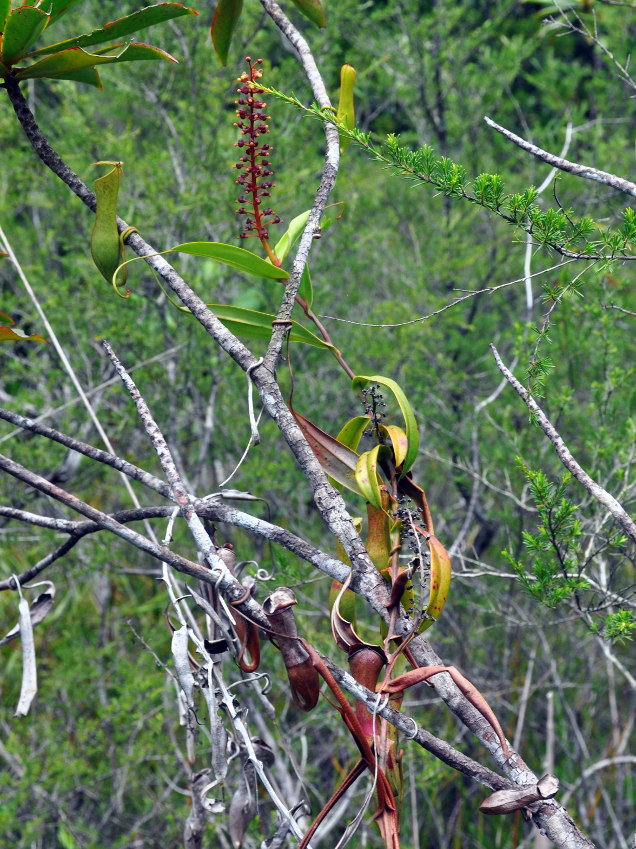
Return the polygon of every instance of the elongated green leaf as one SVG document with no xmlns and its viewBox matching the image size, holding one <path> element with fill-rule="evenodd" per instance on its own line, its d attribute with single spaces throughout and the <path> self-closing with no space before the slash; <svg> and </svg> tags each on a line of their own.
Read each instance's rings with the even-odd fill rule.
<svg viewBox="0 0 636 849">
<path fill-rule="evenodd" d="M 227 65 L 227 61 L 232 38 L 243 8 L 243 0 L 218 0 L 211 26 L 210 34 L 214 48 L 220 61 L 223 66 Z"/>
<path fill-rule="evenodd" d="M 176 63 L 176 59 L 158 48 L 139 43 L 129 44 L 119 43 L 90 53 L 79 47 L 70 48 L 42 59 L 27 68 L 19 69 L 15 75 L 18 80 L 49 77 L 56 78 L 65 78 L 70 73 L 75 73 L 85 68 L 128 61 L 151 60 L 168 60 Z M 105 55 L 106 51 L 113 51 L 113 55 Z"/>
<path fill-rule="evenodd" d="M 302 233 L 307 223 L 311 210 L 308 210 L 297 216 L 290 222 L 286 232 L 283 235 L 274 248 L 274 252 L 277 258 L 282 262 L 288 256 L 289 252 Z"/>
<path fill-rule="evenodd" d="M 411 468 L 419 450 L 419 435 L 416 421 L 411 406 L 402 389 L 393 379 L 379 375 L 365 376 L 355 376 L 352 383 L 354 389 L 365 386 L 370 383 L 376 383 L 389 389 L 394 395 L 399 405 L 405 421 L 408 444 L 408 448 L 401 471 L 401 476 L 405 475 Z"/>
<path fill-rule="evenodd" d="M 367 416 L 358 416 L 349 420 L 343 427 L 337 436 L 337 440 L 352 450 L 357 450 L 360 440 L 364 431 L 370 424 L 370 418 Z"/>
<path fill-rule="evenodd" d="M 36 40 L 49 22 L 49 16 L 41 10 L 33 7 L 23 6 L 14 10 L 6 20 L 0 52 L 0 58 L 4 64 L 8 66 L 13 64 L 19 60 Z"/>
<path fill-rule="evenodd" d="M 223 324 L 236 335 L 252 338 L 270 339 L 272 331 L 272 322 L 276 319 L 275 315 L 256 311 L 240 307 L 215 304 L 207 304 Z M 290 340 L 311 345 L 315 347 L 329 350 L 333 348 L 298 322 L 292 320 L 292 328 L 290 332 Z"/>
<path fill-rule="evenodd" d="M 377 445 L 373 449 L 360 455 L 355 472 L 355 479 L 359 489 L 365 498 L 369 502 L 378 509 L 382 508 L 382 497 L 378 475 L 378 457 L 381 452 L 388 452 L 387 446 Z"/>
<path fill-rule="evenodd" d="M 322 28 L 326 26 L 326 18 L 324 10 L 319 0 L 292 0 L 295 6 L 301 11 L 304 16 L 319 27 Z"/>
<path fill-rule="evenodd" d="M 380 425 L 380 432 L 390 439 L 393 448 L 394 460 L 396 467 L 401 466 L 407 456 L 408 446 L 408 439 L 404 430 L 394 425 Z"/>
<path fill-rule="evenodd" d="M 11 0 L 0 0 L 0 40 L 4 31 L 4 23 L 8 16 L 11 11 Z"/>
<path fill-rule="evenodd" d="M 358 460 L 358 455 L 298 413 L 292 409 L 291 412 L 324 471 L 333 479 L 357 494 L 362 495 L 355 478 L 355 472 Z"/>
<path fill-rule="evenodd" d="M 179 3 L 164 3 L 150 6 L 108 23 L 104 26 L 89 33 L 74 37 L 34 51 L 30 56 L 56 53 L 72 47 L 87 47 L 113 41 L 159 23 L 186 15 L 199 15 L 196 11 Z"/>
<path fill-rule="evenodd" d="M 223 243 L 211 242 L 190 242 L 178 245 L 170 250 L 216 260 L 245 272 L 261 277 L 272 279 L 287 279 L 289 276 L 288 272 L 281 268 L 277 268 L 259 256 L 241 248 Z"/>
<path fill-rule="evenodd" d="M 313 302 L 313 290 L 308 263 L 305 264 L 301 278 L 301 281 L 299 287 L 299 296 L 305 300 L 308 309 L 311 309 Z"/>
<path fill-rule="evenodd" d="M 277 268 L 259 256 L 241 248 L 223 243 L 201 241 L 184 243 L 149 256 L 160 256 L 173 252 L 183 253 L 217 261 L 250 274 L 271 279 L 284 279 L 289 277 L 288 272 L 281 268 Z M 142 256 L 129 259 L 116 270 L 112 279 L 113 286 L 117 289 L 117 276 L 124 267 L 133 262 L 147 258 Z"/>
</svg>

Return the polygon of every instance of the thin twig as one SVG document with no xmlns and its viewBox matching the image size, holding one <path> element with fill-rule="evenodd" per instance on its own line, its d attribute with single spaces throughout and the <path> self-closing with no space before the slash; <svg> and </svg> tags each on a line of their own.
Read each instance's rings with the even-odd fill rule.
<svg viewBox="0 0 636 849">
<path fill-rule="evenodd" d="M 574 458 L 556 429 L 534 399 L 503 363 L 494 345 L 489 345 L 499 369 L 535 416 L 538 423 L 555 448 L 557 455 L 563 464 L 594 498 L 604 505 L 619 523 L 631 539 L 636 543 L 636 524 L 618 501 L 588 475 Z"/>
<path fill-rule="evenodd" d="M 572 162 L 550 153 L 525 140 L 498 124 L 488 117 L 484 116 L 485 122 L 499 133 L 522 149 L 562 171 L 566 172 L 607 185 L 622 192 L 636 197 L 636 184 L 625 179 L 604 171 L 591 167 Z"/>
</svg>

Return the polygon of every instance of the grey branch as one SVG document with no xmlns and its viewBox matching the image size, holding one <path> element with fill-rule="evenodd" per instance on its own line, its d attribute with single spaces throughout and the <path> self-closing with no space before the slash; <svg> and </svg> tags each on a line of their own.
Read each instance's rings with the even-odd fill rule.
<svg viewBox="0 0 636 849">
<path fill-rule="evenodd" d="M 575 459 L 565 444 L 561 436 L 534 399 L 503 363 L 494 345 L 490 344 L 491 349 L 498 367 L 510 384 L 520 396 L 534 415 L 538 423 L 555 448 L 557 455 L 563 464 L 572 474 L 590 493 L 597 500 L 607 508 L 635 544 L 636 542 L 636 524 L 623 507 L 614 497 L 589 476 Z"/>
<path fill-rule="evenodd" d="M 607 172 L 591 167 L 572 162 L 550 153 L 523 139 L 495 122 L 487 116 L 484 117 L 485 122 L 491 127 L 522 149 L 562 171 L 607 185 L 613 188 L 630 195 L 636 198 L 636 184 L 630 181 Z"/>
</svg>

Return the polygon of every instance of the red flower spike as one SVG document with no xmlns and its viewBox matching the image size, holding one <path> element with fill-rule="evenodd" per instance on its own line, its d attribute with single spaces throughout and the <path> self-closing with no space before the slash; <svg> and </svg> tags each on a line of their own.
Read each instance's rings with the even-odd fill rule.
<svg viewBox="0 0 636 849">
<path fill-rule="evenodd" d="M 241 84 L 237 91 L 242 97 L 235 101 L 237 106 L 236 113 L 239 120 L 233 124 L 246 139 L 240 138 L 234 146 L 247 149 L 247 155 L 240 156 L 237 164 L 231 167 L 243 172 L 235 182 L 241 186 L 241 195 L 238 200 L 239 204 L 248 203 L 252 208 L 251 213 L 242 207 L 236 213 L 247 216 L 239 238 L 247 238 L 250 234 L 258 237 L 273 264 L 279 267 L 280 263 L 268 243 L 269 232 L 266 227 L 282 222 L 272 209 L 260 210 L 261 197 L 270 197 L 269 189 L 274 185 L 271 181 L 261 182 L 262 178 L 267 178 L 273 174 L 268 158 L 273 146 L 258 141 L 261 136 L 269 133 L 269 126 L 265 122 L 270 120 L 270 116 L 261 111 L 266 107 L 266 102 L 258 98 L 265 90 L 257 85 L 264 71 L 257 66 L 263 63 L 261 58 L 253 62 L 249 56 L 246 59 L 250 71 L 243 72 L 238 80 Z M 268 216 L 273 216 L 268 220 L 264 220 Z"/>
</svg>

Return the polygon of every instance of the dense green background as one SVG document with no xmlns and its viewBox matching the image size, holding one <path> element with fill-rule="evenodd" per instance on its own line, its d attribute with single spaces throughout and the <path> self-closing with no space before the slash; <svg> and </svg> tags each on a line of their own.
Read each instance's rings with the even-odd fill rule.
<svg viewBox="0 0 636 849">
<path fill-rule="evenodd" d="M 493 342 L 523 380 L 550 302 L 541 301 L 542 285 L 565 285 L 586 267 L 582 262 L 534 279 L 534 313 L 526 315 L 524 282 L 467 301 L 429 320 L 393 329 L 324 321 L 355 372 L 388 374 L 400 382 L 418 415 L 423 447 L 415 468 L 434 512 L 437 534 L 449 548 L 463 524 L 472 494 L 475 511 L 456 553 L 452 598 L 430 637 L 446 662 L 458 665 L 488 697 L 512 738 L 524 703 L 519 751 L 539 774 L 545 752 L 547 693 L 554 692 L 555 766 L 572 815 L 599 847 L 626 846 L 636 800 L 632 765 L 618 765 L 581 777 L 598 760 L 630 751 L 636 692 L 606 653 L 633 670 L 633 645 L 605 643 L 589 626 L 604 627 L 610 589 L 634 607 L 634 547 L 607 544 L 617 534 L 605 514 L 576 483 L 565 490 L 580 523 L 545 560 L 568 554 L 602 586 L 549 609 L 522 589 L 502 551 L 532 567 L 522 532 L 537 533 L 537 508 L 516 456 L 555 483 L 564 473 L 551 447 L 510 388 L 476 413 L 501 380 L 487 346 Z M 128 624 L 169 664 L 170 635 L 162 616 L 167 599 L 150 561 L 104 535 L 87 539 L 47 575 L 58 587 L 55 610 L 37 630 L 40 690 L 28 718 L 12 718 L 20 687 L 20 645 L 4 647 L 0 675 L 0 833 L 13 848 L 177 847 L 188 807 L 183 732 L 178 726 L 173 687 Z M 344 60 L 357 68 L 356 119 L 364 131 L 399 134 L 407 146 L 428 145 L 462 163 L 471 175 L 496 170 L 512 192 L 542 183 L 549 170 L 488 129 L 484 115 L 558 154 L 568 120 L 575 127 L 568 158 L 629 177 L 633 173 L 634 95 L 605 56 L 583 37 L 546 29 L 538 2 L 327 2 L 328 27 L 320 32 L 285 5 L 308 39 L 334 100 Z M 233 470 L 249 438 L 245 378 L 189 318 L 175 311 L 140 262 L 130 267 L 131 300 L 119 300 L 92 266 L 89 247 L 92 214 L 35 158 L 6 98 L 0 101 L 0 221 L 16 253 L 118 452 L 157 474 L 161 470 L 98 342 L 106 337 L 129 369 L 143 363 L 134 374 L 195 492 L 209 493 Z M 180 65 L 142 63 L 103 70 L 103 93 L 67 82 L 36 81 L 23 87 L 43 131 L 57 151 L 89 185 L 98 175 L 94 160 L 125 161 L 119 213 L 159 249 L 190 239 L 236 240 L 233 102 L 244 55 L 264 57 L 265 83 L 310 103 L 311 93 L 293 54 L 255 3 L 247 3 L 227 69 L 220 68 L 209 41 L 210 7 L 141 36 L 177 56 Z M 435 312 L 463 293 L 523 277 L 523 237 L 492 214 L 392 175 L 352 145 L 343 161 L 332 200 L 346 202 L 345 214 L 315 244 L 311 257 L 316 313 L 376 324 L 398 323 Z M 634 318 L 605 306 L 636 310 L 631 264 L 598 265 L 578 281 L 578 293 L 559 302 L 538 352 L 553 362 L 541 402 L 584 467 L 631 509 L 636 403 Z M 476 812 L 484 791 L 407 744 L 405 754 L 404 847 L 513 847 L 532 832 L 519 818 L 486 819 Z M 305 780 L 298 792 L 317 812 L 356 753 L 325 701 L 308 719 L 289 704 L 281 671 L 269 696 L 279 713 L 276 727 L 260 727 L 256 706 L 245 693 L 255 734 L 273 733 L 280 783 L 296 785 L 294 762 Z M 96 444 L 98 439 L 52 347 L 22 343 L 0 349 L 0 404 Z M 265 499 L 262 514 L 331 550 L 305 483 L 271 422 L 261 423 L 262 445 L 252 450 L 231 484 Z M 310 206 L 320 173 L 324 137 L 321 125 L 281 102 L 268 103 L 276 184 L 272 204 L 286 222 Z M 296 408 L 333 434 L 360 408 L 335 360 L 320 351 L 292 348 Z M 280 284 L 255 281 L 190 256 L 174 263 L 205 300 L 275 311 Z M 324 629 L 329 582 L 277 549 L 277 581 L 296 588 L 302 632 L 335 657 Z M 627 198 L 602 186 L 565 176 L 558 183 L 559 202 L 607 227 L 618 226 Z M 53 535 L 1 520 L 0 575 L 21 572 L 59 542 Z M 65 486 L 105 511 L 130 505 L 117 476 L 83 459 Z M 65 460 L 65 450 L 1 424 L 0 450 L 47 477 Z M 636 29 L 630 8 L 575 4 L 618 58 L 624 62 Z M 478 759 L 484 753 L 423 689 L 409 699 L 417 720 Z M 0 266 L 0 308 L 32 333 L 43 330 L 14 270 L 6 260 Z M 84 32 L 139 5 L 88 0 L 64 19 L 65 34 Z M 0 480 L 1 503 L 64 516 L 61 508 L 5 477 Z M 241 557 L 270 565 L 270 553 L 259 541 L 223 528 Z M 264 800 L 263 815 L 249 830 L 245 845 L 256 846 L 273 830 L 273 813 Z M 0 601 L 0 633 L 16 619 L 17 599 L 7 592 Z M 222 814 L 210 823 L 208 845 L 230 846 Z M 533 255 L 533 272 L 555 265 L 559 257 L 545 249 Z M 177 525 L 174 549 L 195 556 L 188 535 Z M 379 845 L 369 824 L 356 845 Z M 264 668 L 280 669 L 274 650 L 266 646 Z M 225 795 L 228 802 L 240 767 L 233 762 Z M 205 736 L 201 737 L 195 769 L 206 765 Z M 556 205 L 550 187 L 540 205 Z M 351 497 L 354 516 L 364 509 Z"/>
</svg>

